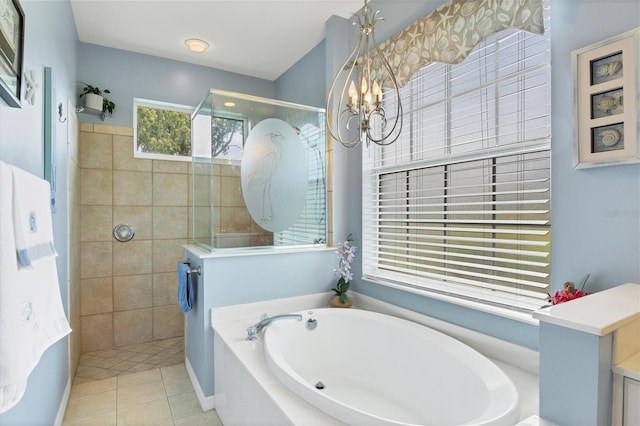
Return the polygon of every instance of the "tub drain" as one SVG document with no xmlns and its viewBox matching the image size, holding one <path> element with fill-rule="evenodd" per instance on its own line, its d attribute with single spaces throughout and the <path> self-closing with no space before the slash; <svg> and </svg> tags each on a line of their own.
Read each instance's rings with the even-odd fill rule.
<svg viewBox="0 0 640 426">
<path fill-rule="evenodd" d="M 321 390 L 325 388 L 325 385 L 320 381 L 318 381 L 315 385 L 316 389 L 317 389 Z"/>
</svg>

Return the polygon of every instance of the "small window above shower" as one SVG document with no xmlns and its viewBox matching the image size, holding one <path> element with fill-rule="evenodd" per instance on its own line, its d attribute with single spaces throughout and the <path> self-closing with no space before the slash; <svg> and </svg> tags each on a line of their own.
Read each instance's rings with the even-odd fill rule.
<svg viewBox="0 0 640 426">
<path fill-rule="evenodd" d="M 191 162 L 191 128 L 190 117 L 194 109 L 193 107 L 135 98 L 133 111 L 134 134 L 134 157 L 160 160 L 183 161 Z"/>
<path fill-rule="evenodd" d="M 225 91 L 211 90 L 191 116 L 192 182 L 192 242 L 208 250 L 250 248 L 260 247 L 267 248 L 312 246 L 325 246 L 327 239 L 327 184 L 325 126 L 325 113 L 323 109 Z"/>
</svg>

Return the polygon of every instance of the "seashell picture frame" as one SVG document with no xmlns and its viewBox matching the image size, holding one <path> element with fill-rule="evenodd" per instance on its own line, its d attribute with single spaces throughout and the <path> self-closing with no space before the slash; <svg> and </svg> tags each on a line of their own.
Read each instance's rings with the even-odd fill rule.
<svg viewBox="0 0 640 426">
<path fill-rule="evenodd" d="M 574 79 L 574 168 L 586 168 L 636 163 L 640 163 L 640 127 L 637 121 L 640 98 L 639 78 L 640 60 L 640 27 L 597 43 L 572 51 L 572 68 Z"/>
</svg>

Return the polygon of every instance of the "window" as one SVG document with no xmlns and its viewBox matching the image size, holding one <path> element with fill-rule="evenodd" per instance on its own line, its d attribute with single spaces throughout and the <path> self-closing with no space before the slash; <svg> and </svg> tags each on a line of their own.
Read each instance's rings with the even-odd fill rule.
<svg viewBox="0 0 640 426">
<path fill-rule="evenodd" d="M 190 118 L 193 108 L 179 105 L 175 105 L 153 101 L 134 99 L 134 157 L 186 161 L 191 161 L 191 123 Z"/>
<path fill-rule="evenodd" d="M 363 271 L 365 278 L 400 288 L 440 293 L 524 311 L 536 309 L 544 304 L 550 281 L 550 47 L 548 17 L 544 36 L 517 30 L 503 31 L 484 41 L 459 65 L 433 63 L 426 66 L 401 90 L 404 112 L 404 125 L 400 139 L 393 145 L 363 149 Z"/>
<path fill-rule="evenodd" d="M 248 132 L 248 118 L 239 114 L 235 115 L 230 113 L 212 115 L 200 113 L 194 116 L 192 120 L 193 132 L 193 156 L 201 158 L 211 158 L 214 162 L 238 165 L 242 158 L 244 142 Z"/>
</svg>

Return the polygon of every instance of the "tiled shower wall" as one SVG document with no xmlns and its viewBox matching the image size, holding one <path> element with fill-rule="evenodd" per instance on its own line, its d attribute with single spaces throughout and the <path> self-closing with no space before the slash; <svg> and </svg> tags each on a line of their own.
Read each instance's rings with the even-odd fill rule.
<svg viewBox="0 0 640 426">
<path fill-rule="evenodd" d="M 75 114 L 68 114 L 67 138 L 68 148 L 68 177 L 69 231 L 69 267 L 68 271 L 69 289 L 69 295 L 68 318 L 73 331 L 69 336 L 69 369 L 70 379 L 73 379 L 79 360 L 81 352 L 81 302 L 80 255 L 80 193 L 79 136 L 79 123 Z"/>
<path fill-rule="evenodd" d="M 138 159 L 133 157 L 133 129 L 99 124 L 80 123 L 80 255 L 82 352 L 179 336 L 184 334 L 184 317 L 176 302 L 177 285 L 176 264 L 184 258 L 182 245 L 188 242 L 190 226 L 190 163 L 185 162 Z M 112 235 L 113 226 L 120 223 L 129 223 L 135 227 L 135 237 L 129 242 L 117 242 Z"/>
</svg>

